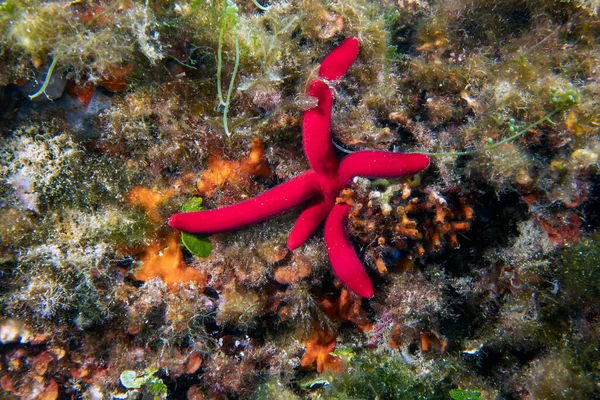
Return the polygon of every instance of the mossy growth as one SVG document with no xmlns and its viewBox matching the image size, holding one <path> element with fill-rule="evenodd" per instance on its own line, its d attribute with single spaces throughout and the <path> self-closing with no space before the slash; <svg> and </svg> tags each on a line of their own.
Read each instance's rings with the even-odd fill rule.
<svg viewBox="0 0 600 400">
<path fill-rule="evenodd" d="M 0 46 L 22 62 L 30 61 L 36 68 L 49 63 L 50 59 L 57 63 L 60 69 L 68 67 L 78 80 L 82 76 L 95 80 L 110 74 L 113 67 L 137 60 L 143 62 L 145 58 L 150 64 L 154 64 L 164 56 L 159 40 L 158 25 L 151 7 L 141 2 L 91 2 L 87 1 L 75 2 L 47 2 L 28 0 L 24 1 L 5 3 L 0 10 Z"/>
<path fill-rule="evenodd" d="M 566 290 L 585 298 L 590 299 L 596 299 L 600 298 L 600 233 L 596 232 L 573 246 L 565 248 L 562 255 L 563 265 L 561 270 L 562 280 Z"/>
<path fill-rule="evenodd" d="M 597 350 L 592 346 L 588 351 L 576 351 L 575 346 L 567 346 L 566 348 L 554 350 L 542 357 L 531 363 L 526 374 L 528 378 L 525 387 L 531 398 L 540 399 L 562 399 L 585 398 L 597 398 L 598 391 L 592 376 L 598 376 L 598 359 Z"/>
<path fill-rule="evenodd" d="M 346 349 L 338 349 L 335 353 L 342 356 L 347 363 L 344 372 L 331 374 L 326 380 L 327 385 L 323 386 L 323 393 L 327 398 L 346 399 L 425 399 L 447 398 L 449 388 L 444 383 L 433 378 L 434 373 L 429 377 L 417 376 L 417 372 L 401 356 L 388 354 L 376 354 L 368 350 Z"/>
<path fill-rule="evenodd" d="M 42 213 L 55 207 L 69 208 L 74 207 L 87 210 L 98 208 L 100 204 L 115 203 L 139 176 L 134 169 L 127 166 L 124 161 L 94 154 L 86 154 L 86 149 L 78 140 L 76 133 L 66 128 L 63 122 L 57 119 L 47 122 L 25 125 L 16 130 L 13 135 L 0 141 L 0 177 L 5 181 L 0 186 L 0 191 L 7 193 L 12 205 L 17 208 Z M 125 170 L 127 174 L 114 174 L 119 170 Z"/>
<path fill-rule="evenodd" d="M 55 321 L 67 326 L 74 325 L 83 330 L 95 324 L 99 324 L 111 318 L 115 311 L 114 294 L 115 276 L 101 269 L 111 255 L 109 247 L 104 242 L 95 246 L 85 247 L 72 246 L 67 249 L 55 244 L 45 244 L 30 248 L 18 257 L 18 266 L 10 276 L 12 292 L 0 297 L 0 304 L 6 308 L 8 315 L 24 317 L 40 322 Z"/>
<path fill-rule="evenodd" d="M 462 389 L 458 388 L 460 389 L 454 389 L 450 390 L 449 394 L 451 399 L 456 400 L 483 400 L 483 397 L 481 397 L 481 393 L 479 391 Z"/>
<path fill-rule="evenodd" d="M 99 244 L 108 244 L 112 247 L 133 248 L 142 244 L 153 231 L 154 226 L 144 212 L 138 209 L 122 210 L 115 207 L 105 207 L 93 212 L 79 211 L 75 209 L 67 209 L 60 213 L 47 214 L 42 222 L 40 232 L 36 232 L 34 239 L 41 241 L 46 240 L 51 241 L 56 240 L 76 246 L 87 246 L 92 247 Z M 45 237 L 43 232 L 49 233 L 50 237 Z"/>
<path fill-rule="evenodd" d="M 268 381 L 263 384 L 259 386 L 257 390 L 249 397 L 253 400 L 294 400 L 302 398 L 297 396 L 293 391 L 286 387 L 282 383 L 275 381 Z"/>
<path fill-rule="evenodd" d="M 234 325 L 243 328 L 248 328 L 256 325 L 256 320 L 262 309 L 258 295 L 240 285 L 233 283 L 226 287 L 222 292 L 217 314 L 217 322 L 222 325 Z"/>
</svg>

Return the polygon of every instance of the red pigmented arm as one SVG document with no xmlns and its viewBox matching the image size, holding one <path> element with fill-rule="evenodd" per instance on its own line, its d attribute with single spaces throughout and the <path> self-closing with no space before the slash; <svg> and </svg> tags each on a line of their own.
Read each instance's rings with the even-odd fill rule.
<svg viewBox="0 0 600 400">
<path fill-rule="evenodd" d="M 378 151 L 359 151 L 344 158 L 340 165 L 338 173 L 339 180 L 345 185 L 349 184 L 354 176 L 384 178 L 394 178 L 417 173 L 427 168 L 430 162 L 429 157 L 423 154 L 414 154 L 394 153 Z"/>
<path fill-rule="evenodd" d="M 338 163 L 333 150 L 333 146 L 331 142 L 330 131 L 331 112 L 333 100 L 332 90 L 322 81 L 315 80 L 311 82 L 306 94 L 318 99 L 318 105 L 315 107 L 304 112 L 302 129 L 303 133 L 303 141 L 306 156 L 313 170 L 322 175 L 334 176 L 337 171 Z"/>
<path fill-rule="evenodd" d="M 200 234 L 211 234 L 235 230 L 268 219 L 273 216 L 296 206 L 320 194 L 319 178 L 315 172 L 307 171 L 299 176 L 276 187 L 262 194 L 248 200 L 215 210 L 181 213 L 173 215 L 168 222 L 171 227 L 186 232 Z"/>
<path fill-rule="evenodd" d="M 372 283 L 357 255 L 352 244 L 347 235 L 345 228 L 350 207 L 345 204 L 336 204 L 333 208 L 326 221 L 324 236 L 329 257 L 333 270 L 342 283 L 343 283 L 353 292 L 359 296 L 365 298 L 372 298 L 374 294 Z"/>
<path fill-rule="evenodd" d="M 319 71 L 319 76 L 330 81 L 337 80 L 341 78 L 348 70 L 358 55 L 359 43 L 357 38 L 352 37 L 345 40 L 322 61 Z"/>
<path fill-rule="evenodd" d="M 337 173 L 338 162 L 334 153 L 330 135 L 331 115 L 333 96 L 332 89 L 324 81 L 312 80 L 306 94 L 318 99 L 318 105 L 304 113 L 303 120 L 303 137 L 305 153 L 312 168 L 321 175 L 333 176 Z M 341 78 L 348 70 L 354 61 L 358 53 L 358 40 L 354 38 L 348 38 L 329 54 L 322 62 L 318 74 L 320 78 L 331 81 Z"/>
<path fill-rule="evenodd" d="M 311 201 L 311 202 L 301 214 L 294 226 L 288 238 L 287 246 L 291 251 L 299 247 L 306 242 L 318 227 L 322 221 L 326 218 L 333 205 L 334 199 L 326 200 L 321 197 Z"/>
</svg>

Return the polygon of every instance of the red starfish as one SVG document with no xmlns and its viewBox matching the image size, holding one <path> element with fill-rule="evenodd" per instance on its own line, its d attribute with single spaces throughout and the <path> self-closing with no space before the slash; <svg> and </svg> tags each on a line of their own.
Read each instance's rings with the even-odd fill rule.
<svg viewBox="0 0 600 400">
<path fill-rule="evenodd" d="M 333 91 L 327 82 L 339 80 L 350 67 L 358 53 L 358 39 L 348 38 L 328 55 L 321 64 L 318 75 L 320 79 L 312 80 L 306 94 L 318 99 L 318 105 L 303 114 L 303 137 L 305 153 L 312 169 L 254 198 L 219 209 L 175 214 L 169 220 L 169 225 L 182 231 L 200 234 L 211 234 L 235 230 L 268 219 L 273 216 L 310 200 L 306 208 L 299 217 L 288 238 L 288 247 L 291 251 L 303 244 L 326 218 L 324 237 L 333 271 L 348 288 L 359 296 L 369 298 L 373 297 L 373 286 L 346 233 L 345 226 L 350 208 L 348 204 L 336 204 L 336 198 L 344 187 L 348 186 L 355 176 L 375 178 L 393 178 L 416 173 L 429 166 L 429 156 L 422 154 L 406 154 L 377 151 L 359 151 L 348 156 L 339 163 L 334 153 L 330 135 L 330 123 L 333 98 Z"/>
</svg>

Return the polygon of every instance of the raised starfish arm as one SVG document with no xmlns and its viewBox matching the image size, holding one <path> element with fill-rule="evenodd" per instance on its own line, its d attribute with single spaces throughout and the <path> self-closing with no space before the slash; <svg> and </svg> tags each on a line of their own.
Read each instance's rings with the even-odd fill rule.
<svg viewBox="0 0 600 400">
<path fill-rule="evenodd" d="M 327 84 L 321 81 L 313 80 L 308 88 L 307 95 L 318 98 L 318 105 L 315 107 L 304 112 L 302 129 L 303 133 L 303 143 L 306 156 L 313 170 L 322 175 L 333 176 L 337 173 L 338 162 L 333 150 L 330 133 L 331 109 L 332 109 L 333 97 L 332 91 Z"/>
<path fill-rule="evenodd" d="M 414 154 L 394 153 L 379 151 L 359 151 L 348 156 L 342 160 L 338 172 L 338 178 L 343 185 L 349 184 L 353 177 L 358 176 L 373 178 L 394 178 L 417 173 L 427 168 L 430 162 L 429 157 L 423 154 Z"/>
<path fill-rule="evenodd" d="M 343 283 L 353 292 L 359 296 L 366 298 L 372 298 L 374 294 L 372 283 L 358 257 L 351 242 L 348 237 L 345 228 L 350 207 L 345 204 L 336 204 L 333 208 L 326 221 L 324 236 L 329 257 L 333 270 L 342 283 Z"/>
<path fill-rule="evenodd" d="M 319 76 L 327 80 L 331 81 L 340 79 L 348 70 L 358 55 L 359 45 L 358 38 L 350 37 L 342 42 L 339 46 L 326 56 L 322 62 L 319 71 Z"/>
<path fill-rule="evenodd" d="M 335 198 L 327 199 L 321 197 L 312 200 L 307 207 L 301 214 L 295 224 L 288 238 L 287 246 L 291 251 L 299 247 L 306 242 L 318 227 L 323 220 L 325 219 L 335 203 Z"/>
<path fill-rule="evenodd" d="M 334 176 L 337 172 L 338 162 L 334 153 L 330 135 L 331 112 L 333 100 L 333 92 L 327 83 L 319 80 L 312 80 L 306 94 L 319 100 L 317 106 L 305 112 L 303 118 L 303 137 L 305 154 L 313 170 L 322 175 Z M 358 53 L 358 40 L 352 37 L 345 40 L 322 61 L 318 74 L 320 78 L 331 81 L 341 78 L 347 71 L 354 61 Z"/>
<path fill-rule="evenodd" d="M 313 171 L 308 171 L 295 178 L 281 184 L 251 199 L 218 209 L 204 211 L 180 213 L 173 215 L 168 222 L 171 227 L 185 232 L 201 234 L 211 234 L 235 230 L 245 226 L 266 220 L 275 215 L 298 205 L 321 193 L 318 175 Z"/>
</svg>

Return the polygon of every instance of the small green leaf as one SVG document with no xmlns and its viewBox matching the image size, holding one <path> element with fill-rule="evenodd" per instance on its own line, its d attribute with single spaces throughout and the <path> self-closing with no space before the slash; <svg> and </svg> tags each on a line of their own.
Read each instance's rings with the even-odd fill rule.
<svg viewBox="0 0 600 400">
<path fill-rule="evenodd" d="M 201 207 L 203 200 L 203 199 L 199 197 L 194 197 L 189 201 L 182 206 L 182 211 L 185 212 L 191 212 L 200 211 L 204 209 Z"/>
<path fill-rule="evenodd" d="M 186 249 L 196 256 L 205 258 L 209 256 L 212 250 L 212 245 L 209 239 L 205 236 L 182 232 L 181 238 L 182 242 Z M 203 209 L 202 205 L 203 199 L 199 197 L 194 197 L 182 206 L 182 212 L 191 212 L 202 211 Z"/>
<path fill-rule="evenodd" d="M 463 389 L 458 388 L 460 389 L 454 389 L 450 390 L 449 394 L 452 400 L 484 400 L 481 396 L 479 391 L 475 391 Z"/>
<path fill-rule="evenodd" d="M 5 14 L 13 15 L 15 11 L 16 7 L 15 1 L 11 0 L 7 0 L 0 4 L 0 12 L 7 13 Z"/>
<path fill-rule="evenodd" d="M 349 362 L 351 362 L 355 357 L 355 353 L 353 348 L 349 347 L 338 346 L 334 351 L 330 353 L 330 354 L 341 357 L 344 361 Z"/>
<path fill-rule="evenodd" d="M 184 246 L 193 254 L 199 257 L 203 257 L 204 258 L 209 256 L 212 250 L 212 245 L 208 237 L 182 232 L 181 239 Z"/>
<path fill-rule="evenodd" d="M 151 394 L 161 396 L 165 395 L 169 392 L 165 384 L 160 379 L 156 379 L 149 383 L 149 388 L 148 388 Z"/>
<path fill-rule="evenodd" d="M 141 387 L 144 383 L 144 378 L 142 377 L 138 378 L 136 372 L 130 370 L 126 370 L 121 373 L 120 378 L 121 383 L 125 388 L 130 389 L 137 389 Z"/>
</svg>

